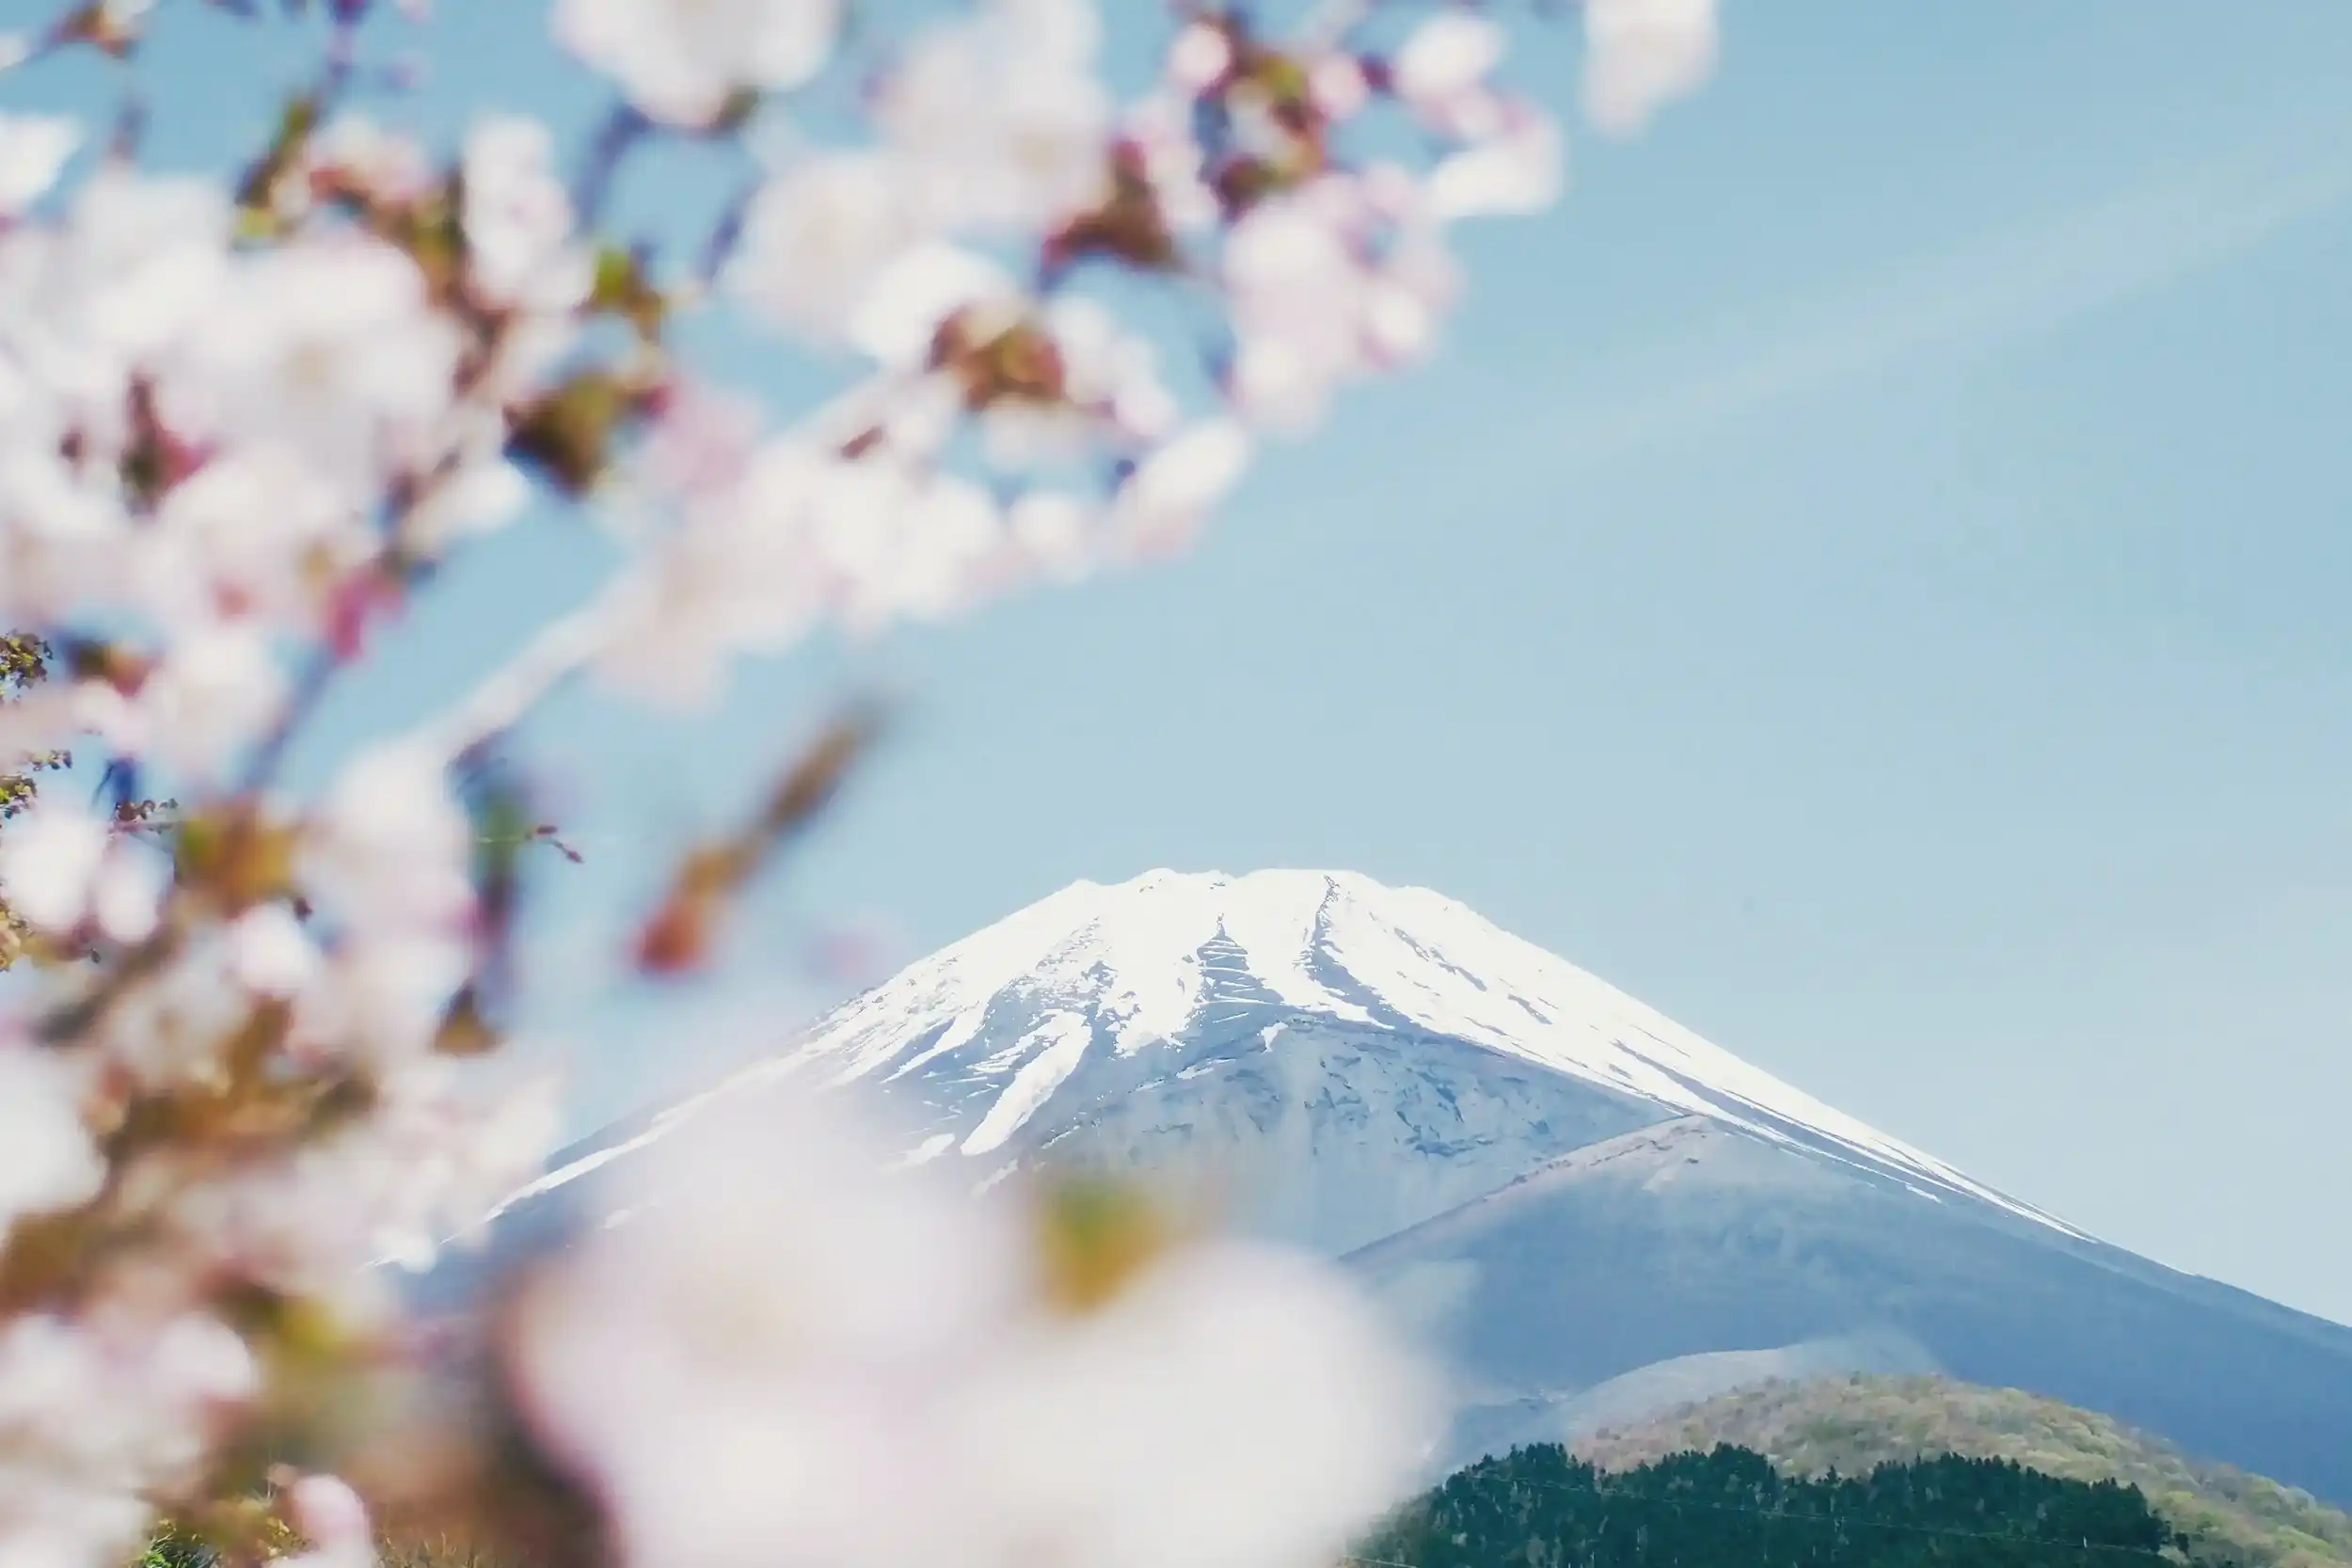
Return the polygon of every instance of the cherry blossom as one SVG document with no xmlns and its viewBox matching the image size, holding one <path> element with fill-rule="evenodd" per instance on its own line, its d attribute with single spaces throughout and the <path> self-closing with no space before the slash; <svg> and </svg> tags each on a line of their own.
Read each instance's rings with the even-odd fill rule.
<svg viewBox="0 0 2352 1568">
<path fill-rule="evenodd" d="M 232 444 L 281 444 L 346 493 L 365 496 L 425 458 L 431 436 L 449 408 L 460 345 L 455 325 L 430 305 L 423 277 L 410 258 L 391 245 L 352 235 L 331 234 L 242 261 L 222 298 L 195 327 L 160 379 L 158 395 L 167 418 L 189 436 Z"/>
<path fill-rule="evenodd" d="M 332 1475 L 315 1474 L 301 1477 L 287 1489 L 286 1501 L 291 1520 L 310 1544 L 310 1550 L 278 1560 L 296 1568 L 371 1568 L 376 1560 L 373 1538 L 365 1503 L 347 1482 Z"/>
<path fill-rule="evenodd" d="M 51 188 L 81 140 L 80 127 L 73 121 L 57 117 L 27 116 L 0 113 L 0 223 L 18 215 Z"/>
<path fill-rule="evenodd" d="M 1210 513 L 1238 483 L 1253 455 L 1252 436 L 1239 420 L 1214 417 L 1184 429 L 1144 460 L 1120 494 L 1112 523 L 1130 548 L 1146 555 L 1164 554 L 1189 541 Z"/>
<path fill-rule="evenodd" d="M 416 743 L 397 740 L 381 743 L 356 758 L 341 774 L 323 803 L 304 849 L 304 881 L 324 912 L 347 930 L 364 934 L 445 931 L 464 926 L 473 905 L 468 872 L 471 832 L 465 815 L 450 793 L 441 758 Z"/>
<path fill-rule="evenodd" d="M 895 165 L 882 152 L 866 150 L 814 156 L 796 164 L 762 188 L 749 208 L 728 280 L 735 293 L 771 324 L 820 342 L 839 341 L 848 317 L 867 293 L 877 274 L 915 242 L 919 230 L 896 182 Z"/>
<path fill-rule="evenodd" d="M 1218 199 L 1205 180 L 1205 156 L 1193 133 L 1191 119 L 1195 100 L 1190 92 L 1150 92 L 1128 106 L 1120 124 L 1122 142 L 1151 190 L 1154 203 L 1173 235 L 1197 236 L 1214 229 L 1219 214 Z"/>
<path fill-rule="evenodd" d="M 553 23 L 558 40 L 585 62 L 613 78 L 639 110 L 658 120 L 687 126 L 704 126 L 718 118 L 732 94 L 742 88 L 788 89 L 817 73 L 832 51 L 840 20 L 841 0 L 557 0 Z"/>
<path fill-rule="evenodd" d="M 70 932 L 87 919 L 94 889 L 115 842 L 112 830 L 103 819 L 67 801 L 46 797 L 10 824 L 7 836 L 0 840 L 0 893 L 21 918 L 55 933 Z"/>
<path fill-rule="evenodd" d="M 153 758 L 181 775 L 212 782 L 267 728 L 285 700 L 287 683 L 264 627 L 248 619 L 219 619 L 195 626 L 177 637 L 142 684 L 112 737 L 122 752 Z"/>
<path fill-rule="evenodd" d="M 76 1205 L 97 1195 L 106 1169 L 79 1116 L 77 1073 L 72 1064 L 0 1034 L 0 1145 L 9 1152 L 0 1164 L 0 1243 L 19 1218 Z"/>
<path fill-rule="evenodd" d="M 1547 117 L 1521 110 L 1506 111 L 1499 127 L 1487 139 L 1441 158 L 1426 181 L 1426 197 L 1432 214 L 1445 222 L 1478 216 L 1522 215 L 1542 210 L 1557 199 L 1563 182 L 1565 155 L 1557 128 Z"/>
<path fill-rule="evenodd" d="M 493 358 L 485 368 L 475 402 L 453 408 L 443 431 L 447 437 L 437 479 L 416 493 L 401 519 L 400 539 L 405 550 L 422 560 L 439 560 L 458 546 L 506 527 L 525 512 L 533 498 L 530 479 L 505 452 L 506 424 L 501 403 L 520 400 L 525 388 L 536 388 L 546 365 L 528 362 L 534 354 L 552 359 L 562 351 L 553 336 L 517 343 L 535 335 L 528 324 L 501 340 L 509 352 Z M 562 317 L 542 315 L 532 321 L 561 321 Z M 559 335 L 567 341 L 571 334 L 567 325 Z M 347 584 L 348 576 L 329 580 Z"/>
<path fill-rule="evenodd" d="M 1505 53 L 1505 38 L 1500 25 L 1488 16 L 1446 8 L 1421 24 L 1398 52 L 1391 68 L 1398 95 L 1407 105 L 1440 122 L 1452 118 L 1454 110 L 1465 99 L 1480 93 Z"/>
<path fill-rule="evenodd" d="M 73 195 L 66 223 L 56 229 L 22 230 L 7 237 L 8 289 L 0 305 L 0 342 L 80 420 L 100 421 L 103 434 L 119 438 L 103 421 L 118 420 L 125 379 L 134 369 L 153 367 L 158 356 L 214 309 L 230 272 L 230 203 L 214 183 L 194 178 L 151 178 L 115 163 L 103 164 Z"/>
<path fill-rule="evenodd" d="M 619 96 L 595 148 L 565 149 L 541 121 L 487 105 L 448 144 L 311 98 L 286 103 L 236 175 L 159 176 L 78 122 L 0 113 L 0 627 L 41 638 L 48 678 L 0 702 L 0 772 L 56 753 L 183 799 L 103 816 L 48 773 L 0 827 L 0 909 L 33 1010 L 0 1022 L 0 1241 L 42 1215 L 40 1305 L 0 1318 L 0 1560 L 83 1568 L 127 1560 L 158 1505 L 204 1502 L 208 1467 L 290 1359 L 255 1295 L 338 1325 L 322 1387 L 398 1341 L 387 1266 L 421 1267 L 536 1175 L 560 1125 L 556 1089 L 509 1035 L 520 990 L 506 961 L 532 880 L 512 866 L 504 735 L 576 674 L 659 703 L 707 700 L 741 657 L 954 615 L 993 594 L 1182 548 L 1245 477 L 1261 439 L 1310 430 L 1352 382 L 1424 359 L 1462 289 L 1449 226 L 1551 201 L 1565 161 L 1552 119 L 1502 83 L 1505 33 L 1482 8 L 1408 3 L 1394 28 L 1344 3 L 1293 39 L 1246 15 L 1174 10 L 1156 71 L 1122 102 L 1092 0 L 981 0 L 889 14 L 834 0 L 551 0 L 553 37 Z M 787 1103 L 671 1141 L 617 1222 L 532 1280 L 498 1355 L 528 1443 L 596 1497 L 612 1558 L 635 1568 L 797 1559 L 833 1568 L 1067 1556 L 1118 1568 L 1289 1568 L 1327 1561 L 1413 1468 L 1427 1402 L 1423 1374 L 1323 1265 L 1238 1242 L 1168 1238 L 1105 1295 L 1073 1303 L 1042 1259 L 1053 1194 L 1014 1180 L 977 1196 L 890 1164 L 837 1104 Z M 612 578 L 410 736 L 364 738 L 310 786 L 314 705 L 484 535 L 539 507 L 594 511 Z M 1633 131 L 1712 70 L 1713 0 L 1589 0 L 1584 101 L 1602 130 Z M 598 194 L 652 138 L 747 183 L 690 233 L 612 233 Z M 833 396 L 796 416 L 702 380 L 675 325 L 696 314 L 838 378 Z M 354 1487 L 323 1471 L 277 1498 L 320 1568 L 369 1561 L 369 1511 Z M 159 45 L 133 0 L 10 57 Z M 336 8 L 326 82 L 382 81 L 364 4 Z"/>
<path fill-rule="evenodd" d="M 1323 1561 L 1393 1495 L 1422 1449 L 1429 1385 L 1362 1306 L 1317 1262 L 1234 1243 L 1178 1247 L 1098 1311 L 1073 1313 L 1044 1299 L 1021 1203 L 1009 1188 L 972 1199 L 926 1168 L 890 1170 L 879 1144 L 779 1092 L 756 1117 L 714 1111 L 658 1148 L 638 1182 L 636 1218 L 597 1237 L 535 1292 L 516 1345 L 528 1410 L 557 1452 L 604 1495 L 632 1563 L 916 1564 L 951 1552 L 961 1560 L 1014 1564 L 1043 1549 L 1138 1568 L 1227 1560 L 1263 1568 Z M 924 1497 L 910 1502 L 901 1478 L 926 1476 Z"/>
<path fill-rule="evenodd" d="M 1008 271 L 975 251 L 944 242 L 930 242 L 911 248 L 873 273 L 845 324 L 849 341 L 883 367 L 900 371 L 918 371 L 932 352 L 941 325 L 960 310 L 992 308 L 1000 312 L 1018 313 L 1022 301 Z"/>
<path fill-rule="evenodd" d="M 426 150 L 414 138 L 389 128 L 364 114 L 345 111 L 327 123 L 302 151 L 309 179 L 281 181 L 277 193 L 277 211 L 289 220 L 306 216 L 313 210 L 315 194 L 321 185 L 355 188 L 375 200 L 403 205 L 425 198 L 433 190 L 437 176 Z"/>
<path fill-rule="evenodd" d="M 230 946 L 229 970 L 239 984 L 258 995 L 280 1001 L 300 994 L 318 973 L 321 955 L 288 904 L 274 900 L 246 911 L 229 927 L 226 935 Z"/>
<path fill-rule="evenodd" d="M 1583 84 L 1584 107 L 1596 124 L 1608 133 L 1626 135 L 1643 129 L 1661 106 L 1696 89 L 1712 75 L 1718 52 L 1717 0 L 1587 0 L 1583 8 L 1587 46 Z"/>
<path fill-rule="evenodd" d="M 1080 1560 L 1128 1568 L 1175 1568 L 1208 1562 L 1270 1568 L 1327 1562 L 1344 1551 L 1350 1537 L 1399 1497 L 1437 1434 L 1435 1388 L 1359 1297 L 1319 1260 L 1252 1243 L 1221 1240 L 1180 1248 L 1095 1315 L 1020 1331 L 977 1377 L 951 1418 L 955 1465 L 977 1467 L 968 1483 L 981 1499 L 967 1517 L 991 1559 L 1026 1561 L 1042 1541 Z"/>
<path fill-rule="evenodd" d="M 1100 23 L 1090 0 L 989 0 L 970 22 L 932 29 L 918 40 L 882 84 L 874 115 L 883 137 L 905 158 L 905 178 L 920 213 L 939 230 L 1002 229 L 1041 224 L 1090 204 L 1100 198 L 1107 174 L 1102 145 L 1112 115 L 1111 100 L 1095 71 Z"/>
<path fill-rule="evenodd" d="M 553 137 L 543 124 L 522 117 L 498 116 L 479 123 L 468 137 L 463 162 L 464 224 L 473 284 L 490 303 L 503 307 L 529 306 L 541 310 L 568 311 L 585 302 L 593 283 L 593 260 L 574 241 L 571 199 L 555 171 Z"/>
<path fill-rule="evenodd" d="M 117 1311 L 78 1323 L 52 1313 L 23 1316 L 0 1327 L 0 1559 L 14 1563 L 73 1565 L 124 1561 L 135 1554 L 149 1520 L 148 1495 L 189 1481 L 229 1418 L 258 1387 L 258 1371 L 242 1339 L 215 1319 L 192 1313 L 155 1322 Z"/>
<path fill-rule="evenodd" d="M 188 1259 L 261 1286 L 323 1301 L 361 1323 L 391 1310 L 387 1279 L 371 1266 L 389 1262 L 416 1269 L 431 1262 L 445 1238 L 487 1239 L 475 1222 L 537 1172 L 554 1141 L 558 1109 L 550 1082 L 533 1078 L 500 1086 L 470 1081 L 450 1061 L 419 1061 L 383 1078 L 378 1111 L 326 1138 L 174 1194 L 169 1210 L 176 1243 Z"/>
<path fill-rule="evenodd" d="M 357 506 L 285 444 L 272 444 L 223 454 L 165 495 L 150 526 L 138 531 L 127 555 L 144 607 L 167 624 L 191 626 L 227 612 L 293 630 L 315 629 L 325 608 L 324 584 L 368 559 L 375 544 Z"/>
<path fill-rule="evenodd" d="M 1260 204 L 1232 227 L 1222 263 L 1238 342 L 1232 377 L 1232 395 L 1243 410 L 1273 430 L 1301 432 L 1320 420 L 1337 385 L 1364 369 L 1364 316 L 1371 274 L 1357 245 L 1355 191 L 1335 178 Z"/>
</svg>

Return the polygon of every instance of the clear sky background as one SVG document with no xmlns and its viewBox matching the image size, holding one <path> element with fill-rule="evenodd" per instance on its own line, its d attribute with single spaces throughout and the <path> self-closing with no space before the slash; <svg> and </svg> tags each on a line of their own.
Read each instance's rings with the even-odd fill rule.
<svg viewBox="0 0 2352 1568">
<path fill-rule="evenodd" d="M 755 669 L 720 715 L 660 723 L 575 701 L 532 733 L 534 750 L 596 770 L 564 806 L 592 862 L 564 875 L 535 973 L 549 1031 L 589 1044 L 578 1104 L 582 1127 L 781 1039 L 824 993 L 796 958 L 811 923 L 850 912 L 885 917 L 911 958 L 1082 877 L 1118 880 L 1150 868 L 1343 867 L 1443 891 L 1840 1107 L 2126 1247 L 2352 1322 L 2352 5 L 2328 0 L 1981 0 L 1970 5 L 1729 0 L 1720 80 L 1630 145 L 1579 135 L 1570 198 L 1544 220 L 1478 230 L 1466 245 L 1475 287 L 1438 367 L 1353 398 L 1317 443 L 1276 454 L 1188 560 L 1115 581 L 1020 596 L 952 626 Z M 723 822 L 847 681 L 882 681 L 911 703 L 898 738 L 766 898 L 718 993 L 671 1021 L 604 979 L 614 920 L 690 829 Z M 427 705 L 595 580 L 596 551 L 544 527 L 501 543 L 408 631 L 398 680 L 350 697 L 335 718 L 345 733 Z M 570 109 L 532 42 L 536 3 L 444 0 L 434 114 L 497 93 Z M 162 84 L 190 150 L 249 126 L 222 71 Z M 713 337 L 717 363 L 789 397 L 809 384 L 755 345 Z M 1570 41 L 1535 35 L 1517 71 L 1571 97 Z"/>
</svg>

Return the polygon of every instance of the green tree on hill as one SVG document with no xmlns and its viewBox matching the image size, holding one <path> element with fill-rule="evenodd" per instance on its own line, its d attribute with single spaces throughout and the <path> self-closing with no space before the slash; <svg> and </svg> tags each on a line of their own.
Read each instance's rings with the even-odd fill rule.
<svg viewBox="0 0 2352 1568">
<path fill-rule="evenodd" d="M 1363 1557 L 1422 1568 L 2083 1568 L 2089 1563 L 2144 1568 L 2157 1560 L 2202 1562 L 2134 1486 L 2057 1479 L 2006 1461 L 1945 1457 L 1879 1467 L 1863 1477 L 1791 1478 L 1759 1454 L 1724 1445 L 1708 1453 L 1685 1452 L 1623 1474 L 1609 1475 L 1549 1444 L 1470 1465 L 1411 1505 L 1363 1548 Z"/>
</svg>

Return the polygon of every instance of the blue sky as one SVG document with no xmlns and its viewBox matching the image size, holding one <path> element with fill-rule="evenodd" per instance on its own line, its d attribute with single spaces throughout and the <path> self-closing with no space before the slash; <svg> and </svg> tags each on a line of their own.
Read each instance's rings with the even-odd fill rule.
<svg viewBox="0 0 2352 1568">
<path fill-rule="evenodd" d="M 1437 368 L 1355 397 L 1316 443 L 1275 455 L 1191 558 L 1123 579 L 1016 598 L 952 626 L 757 668 L 714 718 L 656 722 L 567 703 L 532 744 L 596 769 L 566 810 L 591 855 L 541 956 L 548 1022 L 592 1040 L 579 1113 L 588 1122 L 781 1037 L 818 993 L 780 958 L 812 919 L 876 911 L 912 957 L 1075 879 L 1120 879 L 1151 867 L 1341 866 L 1442 890 L 1834 1103 L 2122 1244 L 2349 1322 L 2352 1057 L 2352 8 L 2336 0 L 1982 0 L 1969 7 L 1729 0 L 1721 78 L 1633 144 L 1578 136 L 1570 198 L 1549 217 L 1471 235 L 1472 296 Z M 881 682 L 907 698 L 905 725 L 819 840 L 768 895 L 719 995 L 678 1020 L 599 984 L 600 922 L 694 823 L 718 823 L 850 681 Z M 412 629 L 402 681 L 346 704 L 343 730 L 424 706 L 595 579 L 596 552 L 544 528 L 501 543 Z M 523 48 L 535 5 L 447 10 L 437 114 L 490 92 L 579 109 Z M 177 101 L 189 148 L 234 131 L 233 96 L 192 76 Z M 717 363 L 790 397 L 808 383 L 752 345 L 713 340 Z M 1517 69 L 1570 98 L 1573 48 L 1539 33 Z"/>
</svg>

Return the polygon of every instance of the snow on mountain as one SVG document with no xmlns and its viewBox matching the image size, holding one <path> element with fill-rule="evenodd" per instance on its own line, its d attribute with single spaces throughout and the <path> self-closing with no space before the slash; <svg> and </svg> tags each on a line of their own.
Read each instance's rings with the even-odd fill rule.
<svg viewBox="0 0 2352 1568">
<path fill-rule="evenodd" d="M 1141 1165 L 1188 1158 L 1272 1193 L 1272 1228 L 1340 1251 L 1425 1218 L 1579 1145 L 1673 1117 L 1695 1115 L 1900 1182 L 1925 1196 L 1973 1199 L 2041 1227 L 2069 1228 L 1744 1063 L 1601 981 L 1437 894 L 1345 873 L 1272 870 L 1239 876 L 1155 871 L 1117 886 L 1080 881 L 917 963 L 832 1014 L 784 1052 L 549 1175 L 536 1189 L 557 1186 L 680 1125 L 710 1101 L 791 1081 L 869 1085 L 914 1110 L 920 1136 L 909 1158 L 972 1160 L 985 1180 L 1048 1148 Z M 1432 1158 L 1416 1165 L 1394 1159 L 1400 1148 Z"/>
<path fill-rule="evenodd" d="M 1972 1382 L 2043 1392 L 2165 1433 L 2190 1449 L 2342 1499 L 2352 1498 L 2352 1333 L 2102 1244 L 1739 1060 L 1602 982 L 1435 894 L 1339 874 L 1276 870 L 1237 877 L 1157 872 L 1117 886 L 1077 883 L 909 968 L 706 1094 L 590 1138 L 507 1205 L 483 1265 L 452 1258 L 412 1286 L 421 1308 L 461 1312 L 500 1256 L 557 1245 L 628 1212 L 610 1179 L 714 1105 L 818 1086 L 879 1101 L 905 1127 L 905 1157 L 988 1185 L 1028 1164 L 1067 1161 L 1204 1185 L 1245 1226 L 1334 1256 L 1449 1369 L 1457 1413 L 1448 1462 L 1768 1377 L 1934 1368 Z"/>
</svg>

